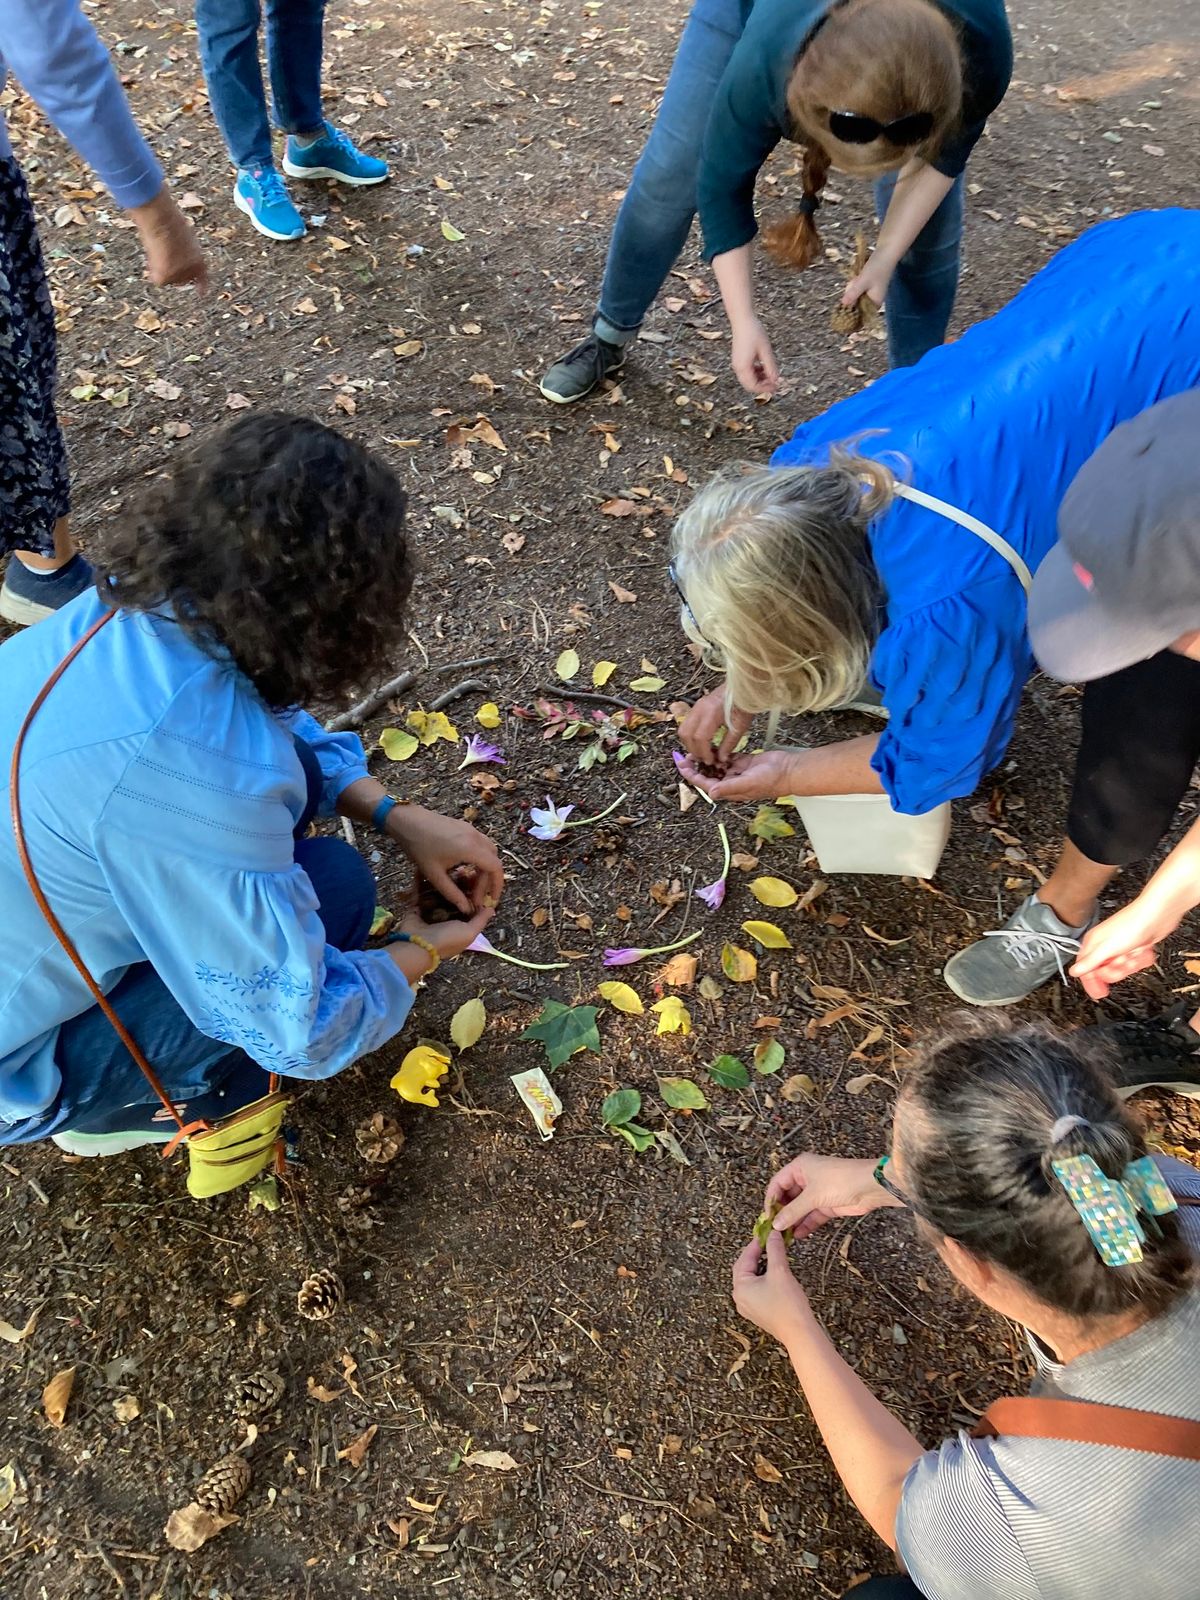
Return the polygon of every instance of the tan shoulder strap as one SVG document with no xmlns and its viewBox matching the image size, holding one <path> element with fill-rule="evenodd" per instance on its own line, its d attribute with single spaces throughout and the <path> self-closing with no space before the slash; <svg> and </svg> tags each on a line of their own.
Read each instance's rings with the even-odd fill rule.
<svg viewBox="0 0 1200 1600">
<path fill-rule="evenodd" d="M 985 523 L 949 503 L 906 484 L 897 482 L 895 486 L 895 494 L 946 517 L 973 533 L 991 547 L 1010 565 L 1028 596 L 1033 580 L 1033 576 L 1026 562 L 1009 542 Z"/>
<path fill-rule="evenodd" d="M 993 1402 L 971 1433 L 974 1438 L 999 1437 L 1043 1438 L 1109 1446 L 1191 1461 L 1200 1461 L 1200 1422 L 1173 1416 L 1078 1400 L 1029 1397 L 1006 1397 Z"/>
</svg>

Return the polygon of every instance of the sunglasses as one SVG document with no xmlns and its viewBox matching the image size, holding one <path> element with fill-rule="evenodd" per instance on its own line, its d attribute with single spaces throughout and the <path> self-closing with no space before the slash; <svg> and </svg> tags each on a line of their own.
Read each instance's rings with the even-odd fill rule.
<svg viewBox="0 0 1200 1600">
<path fill-rule="evenodd" d="M 934 115 L 928 112 L 912 113 L 886 123 L 860 113 L 846 110 L 836 110 L 829 113 L 828 121 L 830 133 L 840 142 L 855 145 L 864 145 L 881 138 L 897 146 L 906 147 L 918 144 L 929 136 L 934 126 Z"/>
<path fill-rule="evenodd" d="M 885 1170 L 891 1161 L 891 1155 L 883 1155 L 876 1164 L 873 1170 L 874 1181 L 911 1214 L 925 1222 L 931 1227 L 935 1226 L 926 1215 L 919 1204 L 888 1177 Z"/>
</svg>

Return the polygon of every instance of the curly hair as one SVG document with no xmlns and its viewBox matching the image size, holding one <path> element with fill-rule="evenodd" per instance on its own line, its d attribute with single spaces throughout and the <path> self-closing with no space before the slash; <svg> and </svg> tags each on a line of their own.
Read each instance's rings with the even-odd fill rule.
<svg viewBox="0 0 1200 1600">
<path fill-rule="evenodd" d="M 404 532 L 407 497 L 395 473 L 365 448 L 314 419 L 280 412 L 254 412 L 204 436 L 179 457 L 99 543 L 96 586 L 107 605 L 169 616 L 208 653 L 227 653 L 273 709 L 343 696 L 390 661 L 405 634 L 404 612 L 415 575 Z"/>
</svg>

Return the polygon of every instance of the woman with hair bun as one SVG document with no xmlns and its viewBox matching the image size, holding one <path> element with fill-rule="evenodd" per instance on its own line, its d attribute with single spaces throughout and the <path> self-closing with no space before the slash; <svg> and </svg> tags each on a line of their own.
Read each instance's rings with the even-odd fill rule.
<svg viewBox="0 0 1200 1600">
<path fill-rule="evenodd" d="M 1200 244 L 1200 212 L 1141 212 L 1094 227 L 1060 252 L 1005 309 L 910 369 L 898 370 L 804 423 L 767 466 L 730 467 L 697 494 L 674 528 L 672 576 L 682 601 L 682 622 L 726 680 L 694 706 L 680 728 L 685 776 L 721 801 L 773 800 L 787 796 L 887 794 L 895 811 L 915 817 L 971 792 L 1004 755 L 1033 658 L 1026 629 L 1026 589 L 1054 542 L 1059 505 L 1077 471 L 1115 427 L 1166 397 L 1200 385 L 1200 307 L 1170 293 L 1174 274 L 1190 275 Z M 824 712 L 858 702 L 866 689 L 887 719 L 882 731 L 818 747 L 733 754 L 756 713 Z"/>
<path fill-rule="evenodd" d="M 733 1267 L 733 1296 L 740 1313 L 784 1345 L 844 1487 L 875 1532 L 899 1557 L 908 1576 L 876 1578 L 851 1592 L 859 1600 L 1077 1600 L 1100 1595 L 1136 1595 L 1141 1600 L 1193 1600 L 1200 1557 L 1200 1522 L 1193 1513 L 1200 1486 L 1200 1295 L 1194 1262 L 1200 1239 L 1200 1173 L 1174 1160 L 1148 1156 L 1144 1138 L 1107 1077 L 1107 1048 L 1082 1033 L 1064 1036 L 1037 1024 L 1007 1031 L 990 1020 L 968 1019 L 921 1047 L 905 1072 L 894 1116 L 891 1154 L 877 1161 L 800 1155 L 771 1179 L 765 1200 L 772 1220 L 765 1250 L 752 1241 Z M 928 1450 L 858 1377 L 820 1325 L 789 1263 L 788 1238 L 805 1239 L 832 1217 L 861 1216 L 882 1206 L 909 1210 L 919 1235 L 968 1297 L 1023 1326 L 1037 1371 L 1028 1398 L 994 1402 L 980 1425 Z"/>
<path fill-rule="evenodd" d="M 621 365 L 647 311 L 680 256 L 696 212 L 733 334 L 730 364 L 749 392 L 772 392 L 778 383 L 778 364 L 753 305 L 754 190 L 760 168 L 782 138 L 803 145 L 801 198 L 794 214 L 767 227 L 767 251 L 784 264 L 803 270 L 821 253 L 815 217 L 829 170 L 874 180 L 880 231 L 872 258 L 846 289 L 842 303 L 852 306 L 864 294 L 886 307 L 892 365 L 910 365 L 944 338 L 957 287 L 963 215 L 963 174 L 969 155 L 1009 84 L 1013 48 L 1003 0 L 694 0 L 652 131 L 622 202 L 611 239 L 599 303 L 588 338 L 553 365 L 541 381 L 542 395 L 561 404 L 581 399 Z"/>
</svg>

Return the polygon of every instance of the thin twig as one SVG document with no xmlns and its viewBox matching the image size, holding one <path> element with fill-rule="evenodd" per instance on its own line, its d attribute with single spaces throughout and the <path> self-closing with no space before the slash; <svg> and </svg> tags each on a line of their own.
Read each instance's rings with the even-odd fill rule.
<svg viewBox="0 0 1200 1600">
<path fill-rule="evenodd" d="M 467 678 L 457 683 L 439 695 L 430 702 L 428 709 L 432 712 L 440 711 L 468 693 L 486 690 L 487 686 L 483 680 L 478 678 Z"/>
<path fill-rule="evenodd" d="M 632 703 L 617 697 L 596 692 L 566 689 L 559 686 L 541 684 L 537 686 L 537 692 L 561 701 L 576 700 L 587 703 L 629 710 L 637 709 Z"/>
<path fill-rule="evenodd" d="M 580 1477 L 578 1481 L 591 1490 L 611 1497 L 669 1511 L 693 1528 L 713 1539 L 717 1536 L 690 1518 L 673 1503 L 667 1500 L 627 1493 L 596 1484 Z"/>
<path fill-rule="evenodd" d="M 410 669 L 389 680 L 346 711 L 330 719 L 326 725 L 327 731 L 336 732 L 357 728 L 394 696 L 404 692 L 415 684 L 420 673 Z M 496 654 L 452 663 L 446 663 L 428 670 L 436 677 L 454 671 L 466 671 L 510 659 L 510 655 Z"/>
</svg>

